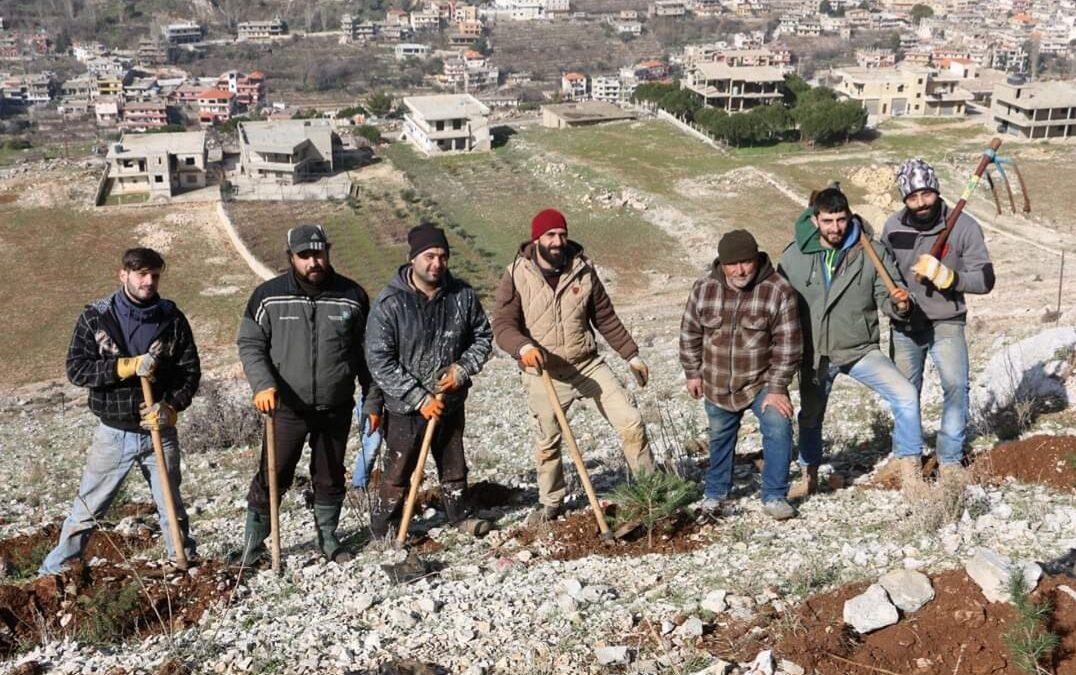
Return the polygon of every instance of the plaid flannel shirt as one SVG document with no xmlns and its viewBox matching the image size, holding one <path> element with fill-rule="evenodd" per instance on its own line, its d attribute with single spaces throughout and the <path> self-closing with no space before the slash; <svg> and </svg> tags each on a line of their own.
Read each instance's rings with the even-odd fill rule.
<svg viewBox="0 0 1076 675">
<path fill-rule="evenodd" d="M 117 429 L 138 430 L 140 418 L 139 405 L 144 401 L 140 381 L 137 377 L 120 380 L 117 373 L 118 358 L 137 355 L 129 354 L 117 320 L 113 314 L 111 296 L 89 304 L 78 318 L 68 351 L 66 367 L 69 380 L 75 385 L 89 388 L 89 409 L 103 422 Z M 154 401 L 164 400 L 178 412 L 189 406 L 201 380 L 200 360 L 189 323 L 183 313 L 168 300 L 161 300 L 165 304 L 165 319 L 151 345 L 149 351 L 159 358 L 153 386 Z"/>
<path fill-rule="evenodd" d="M 759 271 L 752 285 L 741 291 L 727 286 L 719 264 L 716 260 L 711 274 L 695 282 L 682 317 L 680 337 L 680 360 L 687 379 L 702 378 L 705 397 L 724 410 L 737 411 L 747 409 L 764 386 L 771 393 L 788 394 L 788 388 L 802 355 L 802 338 L 795 292 L 785 279 L 776 274 L 766 254 L 760 254 Z"/>
</svg>

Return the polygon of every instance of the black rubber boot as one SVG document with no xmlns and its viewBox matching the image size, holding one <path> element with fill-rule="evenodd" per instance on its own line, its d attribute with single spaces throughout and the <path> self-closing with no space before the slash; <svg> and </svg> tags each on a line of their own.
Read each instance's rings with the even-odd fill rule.
<svg viewBox="0 0 1076 675">
<path fill-rule="evenodd" d="M 315 521 L 318 539 L 318 545 L 327 560 L 342 563 L 351 559 L 351 555 L 340 543 L 336 536 L 336 532 L 339 521 L 342 505 L 343 504 L 314 504 L 314 511 Z"/>
<path fill-rule="evenodd" d="M 271 533 L 270 517 L 248 508 L 246 515 L 243 542 L 243 549 L 230 555 L 228 559 L 229 564 L 249 566 L 255 566 L 269 559 L 269 553 L 264 543 Z"/>
</svg>

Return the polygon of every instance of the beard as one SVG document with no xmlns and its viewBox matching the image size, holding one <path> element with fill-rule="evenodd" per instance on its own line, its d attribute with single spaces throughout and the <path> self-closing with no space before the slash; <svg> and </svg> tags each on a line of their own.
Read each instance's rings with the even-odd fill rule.
<svg viewBox="0 0 1076 675">
<path fill-rule="evenodd" d="M 922 229 L 928 228 L 934 225 L 937 221 L 941 211 L 942 205 L 942 201 L 940 198 L 935 201 L 933 205 L 916 210 L 908 209 L 909 218 L 912 224 Z"/>
<path fill-rule="evenodd" d="M 305 271 L 297 269 L 295 271 L 298 276 L 307 283 L 316 286 L 320 284 L 325 280 L 327 273 L 326 268 L 319 265 L 306 269 Z"/>
<path fill-rule="evenodd" d="M 538 251 L 541 256 L 545 260 L 553 267 L 558 269 L 563 268 L 567 260 L 567 255 L 565 247 L 551 249 L 538 244 Z"/>
</svg>

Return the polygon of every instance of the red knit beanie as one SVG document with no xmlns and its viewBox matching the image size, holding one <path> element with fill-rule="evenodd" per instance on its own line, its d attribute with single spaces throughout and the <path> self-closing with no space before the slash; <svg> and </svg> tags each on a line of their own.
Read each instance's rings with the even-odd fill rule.
<svg viewBox="0 0 1076 675">
<path fill-rule="evenodd" d="M 564 215 L 556 209 L 549 208 L 541 211 L 532 219 L 531 230 L 531 240 L 533 241 L 538 239 L 547 232 L 554 229 L 562 229 L 567 230 L 567 223 Z"/>
</svg>

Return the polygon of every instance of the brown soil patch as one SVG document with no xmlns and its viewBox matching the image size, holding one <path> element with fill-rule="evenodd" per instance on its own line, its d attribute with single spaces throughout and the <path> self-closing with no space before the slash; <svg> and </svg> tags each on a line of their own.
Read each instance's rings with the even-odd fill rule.
<svg viewBox="0 0 1076 675">
<path fill-rule="evenodd" d="M 918 612 L 904 616 L 899 623 L 861 637 L 842 620 L 844 602 L 862 592 L 868 584 L 859 583 L 810 598 L 786 616 L 779 616 L 767 605 L 754 620 L 722 627 L 705 637 L 702 646 L 713 653 L 731 655 L 740 661 L 751 661 L 760 649 L 772 648 L 776 658 L 789 660 L 812 672 L 833 675 L 860 675 L 871 672 L 931 675 L 962 673 L 970 675 L 1020 675 L 1003 640 L 1015 617 L 1010 604 L 986 602 L 976 584 L 960 569 L 931 577 L 937 597 Z M 1055 607 L 1049 628 L 1061 637 L 1061 643 L 1047 671 L 1056 675 L 1076 675 L 1076 600 L 1058 589 L 1061 584 L 1076 585 L 1074 578 L 1062 575 L 1045 578 L 1032 597 L 1037 601 L 1048 599 Z"/>
<path fill-rule="evenodd" d="M 521 490 L 490 481 L 481 481 L 467 487 L 467 495 L 476 509 L 488 509 L 509 506 L 515 503 L 522 494 Z M 420 512 L 427 507 L 441 508 L 442 493 L 439 484 L 419 491 L 416 508 Z"/>
<path fill-rule="evenodd" d="M 108 563 L 92 567 L 77 562 L 61 575 L 47 576 L 19 583 L 0 585 L 0 659 L 41 643 L 43 637 L 73 636 L 85 642 L 114 642 L 131 637 L 178 630 L 194 624 L 210 606 L 220 601 L 235 584 L 235 575 L 219 563 L 208 560 L 187 573 L 175 572 L 168 574 L 158 566 L 142 561 L 124 561 L 124 557 L 133 555 L 153 543 L 154 537 L 148 533 L 135 537 L 123 537 L 115 533 L 98 530 L 91 535 L 84 559 L 105 558 Z M 59 532 L 58 525 L 51 525 L 35 533 L 0 541 L 0 557 L 15 562 L 37 560 L 55 543 Z M 36 567 L 32 570 L 19 569 L 20 573 L 34 575 Z"/>
<path fill-rule="evenodd" d="M 596 521 L 590 510 L 583 510 L 556 521 L 518 529 L 513 534 L 519 544 L 539 554 L 558 560 L 572 560 L 594 555 L 611 557 L 682 553 L 694 550 L 708 544 L 713 525 L 701 526 L 684 516 L 655 530 L 651 545 L 644 528 L 639 528 L 623 538 L 607 541 L 601 539 Z M 610 528 L 615 529 L 612 513 L 606 513 Z"/>
<path fill-rule="evenodd" d="M 37 567 L 46 555 L 58 541 L 61 525 L 51 524 L 35 532 L 0 541 L 0 565 L 6 576 L 26 577 L 36 575 Z M 137 536 L 125 537 L 113 532 L 99 530 L 92 531 L 85 550 L 84 560 L 89 561 L 96 557 L 105 559 L 112 563 L 122 563 L 124 556 L 132 556 L 153 544 L 155 537 L 153 533 L 146 531 Z"/>
<path fill-rule="evenodd" d="M 1040 435 L 1017 441 L 1001 444 L 977 457 L 973 465 L 976 474 L 988 480 L 996 480 L 1011 477 L 1026 483 L 1037 483 L 1061 490 L 1076 490 L 1076 436 L 1050 436 Z"/>
</svg>

